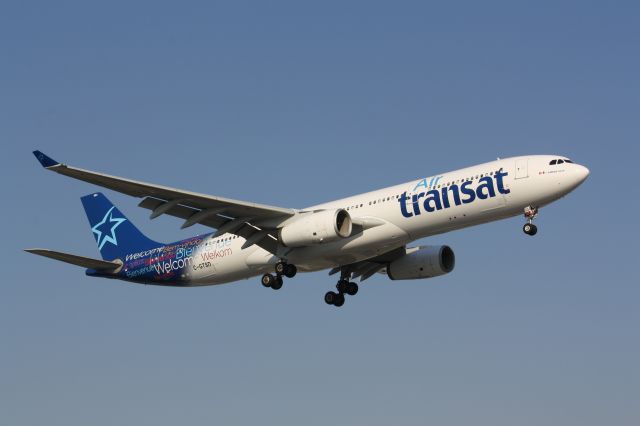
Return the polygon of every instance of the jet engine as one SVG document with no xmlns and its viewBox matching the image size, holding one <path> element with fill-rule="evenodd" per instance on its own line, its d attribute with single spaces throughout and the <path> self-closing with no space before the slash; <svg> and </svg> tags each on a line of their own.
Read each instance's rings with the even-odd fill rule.
<svg viewBox="0 0 640 426">
<path fill-rule="evenodd" d="M 303 214 L 296 220 L 282 227 L 279 232 L 279 238 L 282 244 L 288 247 L 302 247 L 330 242 L 349 237 L 351 235 L 353 227 L 352 219 L 347 211 L 343 209 L 327 210 Z"/>
<path fill-rule="evenodd" d="M 387 270 L 387 274 L 391 280 L 402 280 L 430 278 L 446 274 L 452 271 L 455 265 L 455 256 L 453 250 L 448 246 L 422 246 L 406 249 L 405 255 L 389 263 Z"/>
</svg>

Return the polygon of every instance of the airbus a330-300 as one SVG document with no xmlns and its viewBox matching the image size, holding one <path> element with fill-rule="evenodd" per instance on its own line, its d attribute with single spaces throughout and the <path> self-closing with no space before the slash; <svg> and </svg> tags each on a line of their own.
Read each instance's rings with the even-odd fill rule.
<svg viewBox="0 0 640 426">
<path fill-rule="evenodd" d="M 392 280 L 427 279 L 450 273 L 455 267 L 454 251 L 448 246 L 408 246 L 415 240 L 467 227 L 524 214 L 523 232 L 532 236 L 538 232 L 534 222 L 540 208 L 562 198 L 580 185 L 590 175 L 587 168 L 559 155 L 534 155 L 502 159 L 446 173 L 430 176 L 405 183 L 302 209 L 285 208 L 197 193 L 122 178 L 73 167 L 57 162 L 39 151 L 34 151 L 36 158 L 48 170 L 142 199 L 138 206 L 151 211 L 151 220 L 165 214 L 183 219 L 182 229 L 199 223 L 216 231 L 169 244 L 159 243 L 145 236 L 101 193 L 93 193 L 81 199 L 102 259 L 98 259 L 43 249 L 28 249 L 29 252 L 84 267 L 88 276 L 118 279 L 136 283 L 183 287 L 222 284 L 261 275 L 262 286 L 277 290 L 282 287 L 284 278 L 293 278 L 297 273 L 331 269 L 330 274 L 340 274 L 336 289 L 326 293 L 324 299 L 328 305 L 343 306 L 346 295 L 353 296 L 358 292 L 357 278 L 362 282 L 377 273 L 385 274 Z"/>
</svg>

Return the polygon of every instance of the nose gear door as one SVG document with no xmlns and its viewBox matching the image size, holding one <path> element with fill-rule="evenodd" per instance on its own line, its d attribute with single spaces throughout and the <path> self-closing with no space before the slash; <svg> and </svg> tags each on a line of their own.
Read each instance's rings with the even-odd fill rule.
<svg viewBox="0 0 640 426">
<path fill-rule="evenodd" d="M 515 174 L 515 179 L 529 178 L 528 177 L 528 159 L 518 159 L 517 161 L 516 159 Z"/>
</svg>

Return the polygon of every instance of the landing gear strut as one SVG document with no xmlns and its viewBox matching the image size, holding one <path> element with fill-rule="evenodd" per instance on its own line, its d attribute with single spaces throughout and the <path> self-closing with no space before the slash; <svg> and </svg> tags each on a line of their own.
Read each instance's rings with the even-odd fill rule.
<svg viewBox="0 0 640 426">
<path fill-rule="evenodd" d="M 275 290 L 282 288 L 283 282 L 283 275 L 288 278 L 293 278 L 297 273 L 297 269 L 295 265 L 289 264 L 285 262 L 279 262 L 275 265 L 275 269 L 276 275 L 274 276 L 273 274 L 267 273 L 262 276 L 261 282 L 264 287 L 269 287 Z"/>
<path fill-rule="evenodd" d="M 529 206 L 524 209 L 524 216 L 526 220 L 527 218 L 527 223 L 523 227 L 523 232 L 530 236 L 536 235 L 537 231 L 537 226 L 533 224 L 533 220 L 537 217 L 538 213 L 538 208 Z"/>
<path fill-rule="evenodd" d="M 345 294 L 352 296 L 356 295 L 358 291 L 358 285 L 354 282 L 348 282 L 348 275 L 343 274 L 337 284 L 336 288 L 339 292 L 330 291 L 326 293 L 324 299 L 327 304 L 339 307 L 343 305 L 345 301 Z"/>
</svg>

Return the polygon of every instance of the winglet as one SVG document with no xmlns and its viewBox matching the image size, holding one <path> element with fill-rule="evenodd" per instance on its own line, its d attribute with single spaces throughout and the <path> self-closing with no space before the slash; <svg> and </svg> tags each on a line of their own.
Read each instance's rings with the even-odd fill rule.
<svg viewBox="0 0 640 426">
<path fill-rule="evenodd" d="M 47 156 L 47 155 L 38 150 L 32 152 L 44 168 L 47 168 L 60 164 L 60 163 Z"/>
</svg>

